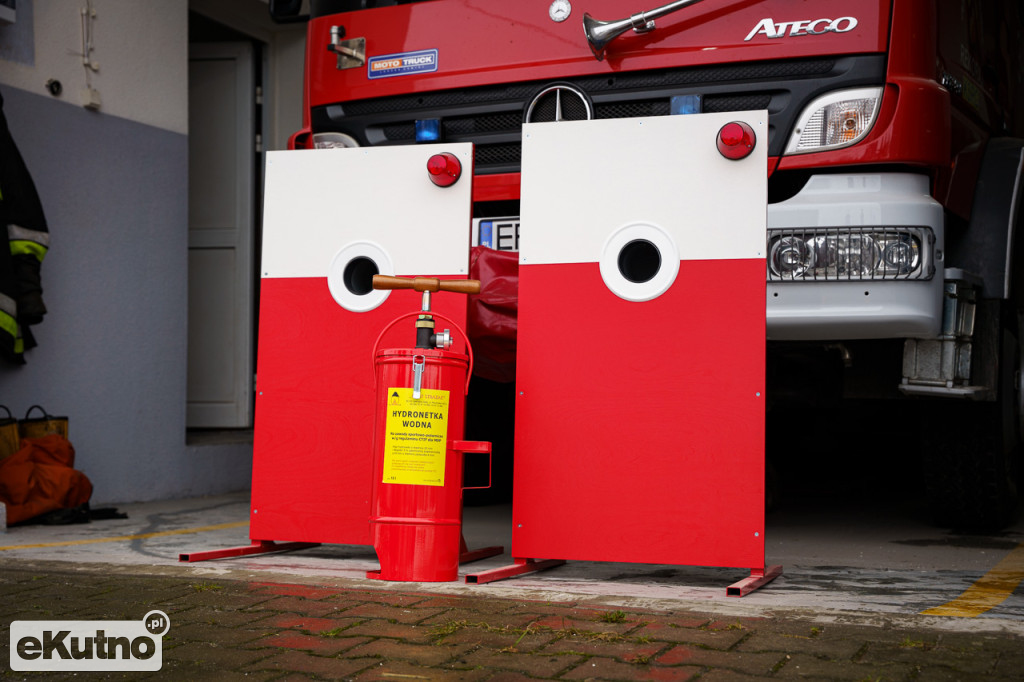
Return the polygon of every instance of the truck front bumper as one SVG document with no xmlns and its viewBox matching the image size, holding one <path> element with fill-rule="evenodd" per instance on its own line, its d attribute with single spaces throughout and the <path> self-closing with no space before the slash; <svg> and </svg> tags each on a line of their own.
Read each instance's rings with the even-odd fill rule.
<svg viewBox="0 0 1024 682">
<path fill-rule="evenodd" d="M 768 206 L 767 219 L 769 234 L 769 281 L 767 287 L 767 335 L 769 340 L 833 340 L 936 337 L 942 326 L 944 225 L 942 206 L 930 196 L 928 177 L 910 173 L 860 173 L 812 176 L 800 192 L 788 200 Z M 867 234 L 895 234 L 909 231 L 929 237 L 919 244 L 919 257 L 927 269 L 911 276 L 894 271 L 872 275 L 822 269 L 816 279 L 808 274 L 798 277 L 779 276 L 773 269 L 772 235 L 830 235 L 831 244 L 851 244 L 875 244 Z M 818 237 L 819 250 L 824 253 L 829 249 L 824 237 Z M 858 256 L 858 263 L 867 262 L 867 256 Z"/>
</svg>

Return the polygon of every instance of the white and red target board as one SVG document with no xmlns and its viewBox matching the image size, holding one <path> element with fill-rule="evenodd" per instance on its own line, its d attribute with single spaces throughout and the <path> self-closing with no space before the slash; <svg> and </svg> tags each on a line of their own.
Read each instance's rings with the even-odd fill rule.
<svg viewBox="0 0 1024 682">
<path fill-rule="evenodd" d="M 755 575 L 764 570 L 765 260 L 767 112 L 757 112 L 531 124 L 524 125 L 520 241 L 518 352 L 512 552 L 515 557 L 612 561 L 751 568 Z M 744 121 L 757 139 L 752 153 L 739 161 L 724 157 L 716 145 L 722 127 L 734 121 Z"/>
<path fill-rule="evenodd" d="M 442 145 L 268 152 L 266 165 L 250 535 L 253 540 L 370 545 L 369 525 L 375 403 L 373 353 L 377 336 L 394 317 L 420 309 L 420 294 L 410 291 L 378 291 L 371 288 L 372 274 L 467 279 L 471 225 L 472 144 Z M 463 176 L 451 186 L 441 188 L 430 181 L 426 162 L 440 152 L 451 152 L 462 162 Z M 434 297 L 433 309 L 465 327 L 466 297 L 441 293 Z M 406 328 L 399 328 L 382 338 L 382 346 L 412 347 L 416 340 Z M 465 341 L 457 334 L 456 349 Z"/>
</svg>

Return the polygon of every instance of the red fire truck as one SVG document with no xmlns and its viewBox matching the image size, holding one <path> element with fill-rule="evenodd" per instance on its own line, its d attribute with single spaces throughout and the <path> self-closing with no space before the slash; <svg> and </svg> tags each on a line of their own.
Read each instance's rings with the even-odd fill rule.
<svg viewBox="0 0 1024 682">
<path fill-rule="evenodd" d="M 924 480 L 937 522 L 953 527 L 998 527 L 1011 519 L 1016 509 L 1024 401 L 1020 384 L 1024 271 L 1021 205 L 1024 200 L 1024 66 L 1021 4 L 979 0 L 757 1 L 683 0 L 650 9 L 640 0 L 310 0 L 303 128 L 289 141 L 292 149 L 468 142 L 475 144 L 473 215 L 478 242 L 498 249 L 516 249 L 522 123 L 527 122 L 634 117 L 756 110 L 769 111 L 766 258 L 769 398 L 890 398 L 919 423 Z M 301 1 L 270 2 L 275 19 L 296 21 Z M 615 172 L 616 148 L 630 140 L 607 140 L 608 166 L 593 173 Z M 845 431 L 876 428 L 871 424 L 844 425 L 832 437 L 842 441 Z M 644 202 L 644 197 L 594 197 L 602 201 Z M 828 457 L 830 444 L 799 443 Z"/>
</svg>

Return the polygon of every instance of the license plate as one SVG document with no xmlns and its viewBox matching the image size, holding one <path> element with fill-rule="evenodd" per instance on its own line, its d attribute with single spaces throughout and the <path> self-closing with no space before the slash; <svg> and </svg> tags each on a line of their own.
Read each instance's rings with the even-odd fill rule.
<svg viewBox="0 0 1024 682">
<path fill-rule="evenodd" d="M 495 250 L 512 251 L 519 251 L 519 217 L 503 217 L 499 218 L 477 218 L 472 221 L 472 246 L 486 246 Z"/>
</svg>

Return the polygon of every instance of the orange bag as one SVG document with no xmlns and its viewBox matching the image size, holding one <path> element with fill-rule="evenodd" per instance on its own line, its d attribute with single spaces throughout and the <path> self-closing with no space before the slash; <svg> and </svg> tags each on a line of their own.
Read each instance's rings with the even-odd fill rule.
<svg viewBox="0 0 1024 682">
<path fill-rule="evenodd" d="M 48 512 L 76 507 L 89 501 L 93 487 L 90 480 L 81 472 L 74 469 L 74 448 L 68 440 L 58 435 L 50 435 L 40 438 L 27 438 L 22 441 L 23 447 L 12 455 L 0 461 L 0 500 L 7 505 L 7 524 L 15 524 Z"/>
</svg>

